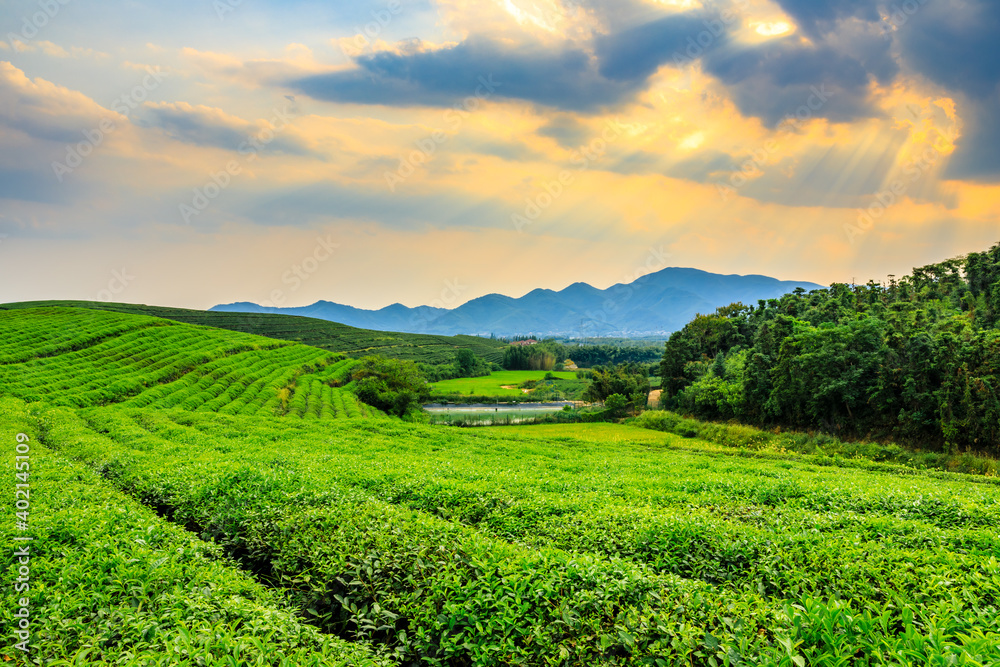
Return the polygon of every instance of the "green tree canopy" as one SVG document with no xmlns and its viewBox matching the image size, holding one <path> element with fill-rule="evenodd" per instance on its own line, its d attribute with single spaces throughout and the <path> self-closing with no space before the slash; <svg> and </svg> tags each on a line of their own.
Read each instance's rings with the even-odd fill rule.
<svg viewBox="0 0 1000 667">
<path fill-rule="evenodd" d="M 428 399 L 430 393 L 426 382 L 415 363 L 408 360 L 391 359 L 377 356 L 363 357 L 360 364 L 352 370 L 351 377 L 355 394 L 364 402 L 389 414 L 404 417 L 411 417 L 422 409 L 422 403 Z"/>
</svg>

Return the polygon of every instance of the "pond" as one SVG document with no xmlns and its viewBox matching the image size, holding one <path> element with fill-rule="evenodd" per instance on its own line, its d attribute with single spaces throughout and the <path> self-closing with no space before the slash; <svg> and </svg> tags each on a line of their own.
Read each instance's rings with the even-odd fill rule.
<svg viewBox="0 0 1000 667">
<path fill-rule="evenodd" d="M 494 404 L 429 404 L 423 406 L 426 411 L 432 414 L 476 414 L 499 413 L 527 413 L 536 414 L 548 412 L 558 412 L 568 405 L 572 407 L 575 404 L 571 401 L 563 401 L 561 402 L 538 403 Z"/>
</svg>

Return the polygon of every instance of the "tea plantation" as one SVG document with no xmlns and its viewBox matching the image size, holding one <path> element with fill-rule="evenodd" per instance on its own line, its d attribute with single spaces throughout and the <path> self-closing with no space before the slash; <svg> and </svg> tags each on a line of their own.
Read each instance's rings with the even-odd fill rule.
<svg viewBox="0 0 1000 667">
<path fill-rule="evenodd" d="M 11 517 L 1 525 L 6 544 L 31 536 L 31 593 L 4 588 L 5 655 L 18 664 L 363 665 L 1000 665 L 1000 488 L 996 479 L 868 465 L 867 470 L 777 451 L 743 451 L 625 425 L 579 424 L 462 429 L 406 423 L 373 412 L 349 414 L 343 385 L 351 361 L 308 346 L 142 316 L 65 308 L 0 312 L 0 439 L 9 443 L 4 465 L 8 499 L 17 483 L 30 484 L 30 518 L 22 531 Z M 28 655 L 13 646 L 18 596 L 30 594 L 32 647 Z M 15 478 L 16 433 L 30 436 L 30 470 Z M 5 581 L 17 579 L 18 562 L 7 559 Z"/>
<path fill-rule="evenodd" d="M 60 307 L 0 312 L 0 383 L 4 394 L 76 407 L 124 403 L 141 407 L 199 409 L 233 414 L 264 415 L 288 414 L 299 417 L 331 418 L 364 416 L 373 410 L 356 402 L 354 394 L 341 388 L 355 361 L 313 347 L 149 317 L 73 308 Z"/>
<path fill-rule="evenodd" d="M 334 322 L 307 317 L 275 314 L 208 311 L 110 302 L 68 301 L 39 301 L 0 304 L 0 310 L 34 309 L 46 307 L 67 307 L 143 315 L 269 337 L 275 339 L 299 342 L 353 357 L 375 354 L 387 357 L 425 362 L 429 364 L 447 364 L 452 362 L 456 349 L 470 348 L 479 358 L 499 363 L 502 359 L 506 342 L 473 336 L 446 336 L 430 334 L 398 333 L 362 329 Z"/>
</svg>

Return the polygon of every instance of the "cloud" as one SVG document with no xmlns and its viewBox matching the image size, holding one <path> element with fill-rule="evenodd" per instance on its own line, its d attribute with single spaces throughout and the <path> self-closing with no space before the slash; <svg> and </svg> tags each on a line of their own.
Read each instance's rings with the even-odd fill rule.
<svg viewBox="0 0 1000 667">
<path fill-rule="evenodd" d="M 254 138 L 262 135 L 290 120 L 290 109 L 282 112 L 288 120 L 276 116 L 277 123 L 260 120 L 252 123 L 226 113 L 220 109 L 200 105 L 196 106 L 183 102 L 165 103 L 145 103 L 143 125 L 159 128 L 175 140 L 199 146 L 210 146 L 235 151 L 243 147 Z M 287 127 L 268 142 L 261 142 L 263 151 L 275 154 L 302 155 L 314 154 L 305 141 Z"/>
<path fill-rule="evenodd" d="M 870 22 L 880 22 L 879 4 L 886 4 L 873 0 L 778 0 L 778 3 L 785 12 L 794 19 L 801 29 L 812 37 L 815 37 L 836 30 L 838 22 L 846 19 L 855 18 Z"/>
<path fill-rule="evenodd" d="M 300 44 L 290 44 L 285 47 L 285 58 L 244 60 L 231 54 L 197 50 L 189 47 L 181 48 L 181 56 L 192 64 L 210 79 L 220 79 L 229 80 L 250 88 L 279 84 L 290 79 L 300 78 L 321 71 L 320 65 L 315 61 L 311 50 Z"/>
<path fill-rule="evenodd" d="M 600 61 L 600 73 L 609 79 L 619 81 L 642 82 L 649 78 L 663 63 L 685 64 L 727 42 L 727 25 L 716 15 L 698 12 L 670 15 L 608 35 L 600 35 L 595 40 L 595 51 Z"/>
<path fill-rule="evenodd" d="M 860 61 L 827 44 L 818 45 L 804 44 L 795 35 L 755 45 L 726 45 L 707 54 L 703 61 L 704 70 L 719 79 L 744 115 L 758 117 L 769 127 L 775 127 L 787 116 L 793 116 L 805 106 L 809 118 L 825 118 L 839 123 L 880 115 L 870 96 L 869 72 Z"/>
<path fill-rule="evenodd" d="M 497 80 L 496 98 L 516 99 L 564 110 L 589 112 L 614 107 L 628 101 L 645 86 L 657 69 L 667 63 L 692 60 L 684 53 L 704 32 L 714 47 L 725 42 L 727 27 L 718 16 L 700 11 L 668 14 L 609 34 L 598 34 L 587 46 L 568 39 L 555 45 L 529 39 L 514 43 L 474 34 L 458 44 L 436 47 L 417 42 L 354 57 L 355 67 L 289 80 L 288 85 L 314 98 L 337 102 L 405 106 L 451 106 L 482 89 L 482 78 Z M 702 45 L 697 54 L 706 52 Z"/>
<path fill-rule="evenodd" d="M 126 118 L 102 107 L 84 94 L 59 86 L 40 78 L 32 80 L 10 63 L 0 61 L 0 125 L 16 130 L 36 139 L 62 143 L 77 142 L 84 138 L 82 132 L 97 127 L 103 118 L 111 118 L 116 124 L 128 122 Z"/>
<path fill-rule="evenodd" d="M 971 0 L 946 0 L 938 3 L 928 3 L 898 26 L 896 30 L 905 60 L 909 66 L 944 88 L 959 94 L 959 110 L 963 123 L 963 135 L 957 142 L 957 149 L 946 173 L 946 177 L 996 181 L 1000 179 L 1000 131 L 997 120 L 1000 109 L 1000 32 L 1000 3 Z"/>
<path fill-rule="evenodd" d="M 732 156 L 727 153 L 709 149 L 691 157 L 682 160 L 667 169 L 664 173 L 669 176 L 676 178 L 683 178 L 700 182 L 707 182 L 712 177 L 720 172 L 737 169 L 736 162 Z"/>
<path fill-rule="evenodd" d="M 35 202 L 45 204 L 68 204 L 79 199 L 82 194 L 81 188 L 72 183 L 62 184 L 58 187 L 54 187 L 55 181 L 52 170 L 47 163 L 36 160 L 34 164 L 27 165 L 24 161 L 10 165 L 0 164 L 0 200 L 17 200 L 25 202 Z"/>
<path fill-rule="evenodd" d="M 459 44 L 437 47 L 419 43 L 355 57 L 353 67 L 288 80 L 287 85 L 314 98 L 335 102 L 398 106 L 451 106 L 482 90 L 484 77 L 499 82 L 490 94 L 496 98 L 521 100 L 570 112 L 595 113 L 631 102 L 650 85 L 651 78 L 663 66 L 685 67 L 700 59 L 706 72 L 719 80 L 744 114 L 760 118 L 772 127 L 808 101 L 816 86 L 830 92 L 821 106 L 811 109 L 812 115 L 842 122 L 878 114 L 870 98 L 869 78 L 888 83 L 898 74 L 898 66 L 877 26 L 857 21 L 842 25 L 840 30 L 812 43 L 795 36 L 755 43 L 737 42 L 731 34 L 740 24 L 737 13 L 700 10 L 653 15 L 652 19 L 605 33 L 594 33 L 588 45 L 567 40 L 555 45 L 536 41 L 510 42 L 472 35 Z M 556 121 L 539 132 L 565 143 L 572 128 L 570 122 Z"/>
<path fill-rule="evenodd" d="M 71 47 L 67 49 L 50 41 L 44 40 L 33 42 L 26 42 L 10 37 L 10 45 L 6 42 L 0 42 L 0 50 L 12 50 L 18 53 L 27 53 L 40 52 L 51 57 L 65 59 L 95 58 L 100 59 L 110 57 L 107 53 L 88 48 L 78 47 Z"/>
<path fill-rule="evenodd" d="M 288 81 L 289 86 L 316 99 L 338 102 L 402 106 L 422 105 L 443 107 L 461 104 L 464 99 L 475 96 L 522 100 L 556 108 L 589 111 L 612 106 L 619 103 L 638 90 L 637 82 L 608 80 L 597 71 L 597 63 L 587 52 L 574 46 L 555 48 L 537 44 L 506 45 L 483 37 L 472 37 L 458 45 L 409 53 L 383 52 L 356 58 L 357 67 Z"/>
<path fill-rule="evenodd" d="M 554 117 L 536 131 L 537 135 L 553 139 L 562 147 L 566 149 L 574 149 L 585 143 L 591 132 L 589 128 L 572 116 L 568 115 Z"/>
<path fill-rule="evenodd" d="M 1000 126 L 997 121 L 1000 116 L 1000 100 L 992 99 L 984 101 L 969 102 L 963 117 L 963 134 L 956 142 L 956 149 L 944 173 L 944 178 L 985 182 L 1000 182 Z"/>
<path fill-rule="evenodd" d="M 952 0 L 925 6 L 897 29 L 904 56 L 910 65 L 933 81 L 949 89 L 960 91 L 972 98 L 983 99 L 995 95 L 1000 77 L 1000 40 L 996 39 L 1000 31 L 1000 4 L 970 1 L 956 2 Z"/>
</svg>

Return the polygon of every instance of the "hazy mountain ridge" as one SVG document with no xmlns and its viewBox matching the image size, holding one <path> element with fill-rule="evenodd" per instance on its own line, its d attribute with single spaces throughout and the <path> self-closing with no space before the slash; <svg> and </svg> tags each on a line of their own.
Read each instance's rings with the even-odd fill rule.
<svg viewBox="0 0 1000 667">
<path fill-rule="evenodd" d="M 210 311 L 277 313 L 312 317 L 369 329 L 447 335 L 457 334 L 566 336 L 571 337 L 664 335 L 680 329 L 697 314 L 713 312 L 717 307 L 738 301 L 753 306 L 761 299 L 775 298 L 800 287 L 809 290 L 823 288 L 818 284 L 801 281 L 782 281 L 762 275 L 722 275 L 689 268 L 672 267 L 643 276 L 628 284 L 617 284 L 603 290 L 579 281 L 559 291 L 539 288 L 517 298 L 496 294 L 483 295 L 451 310 L 426 306 L 411 308 L 396 303 L 377 310 L 368 310 L 322 300 L 308 306 L 286 308 L 266 307 L 248 302 L 216 305 Z"/>
</svg>

